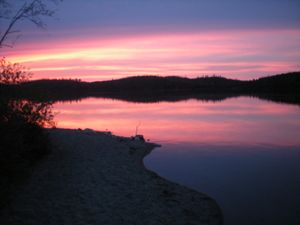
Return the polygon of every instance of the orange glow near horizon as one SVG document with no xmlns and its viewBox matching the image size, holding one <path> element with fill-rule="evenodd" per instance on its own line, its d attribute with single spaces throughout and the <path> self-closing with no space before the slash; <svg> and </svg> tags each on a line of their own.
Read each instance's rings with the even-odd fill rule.
<svg viewBox="0 0 300 225">
<path fill-rule="evenodd" d="M 296 71 L 300 70 L 300 66 L 298 62 L 300 58 L 300 30 L 284 30 L 280 32 L 271 31 L 231 31 L 188 33 L 159 34 L 119 37 L 107 39 L 103 38 L 85 39 L 75 38 L 71 40 L 58 41 L 57 43 L 43 43 L 27 44 L 22 51 L 13 49 L 6 53 L 10 61 L 22 63 L 34 72 L 34 79 L 49 78 L 78 78 L 88 81 L 111 79 L 127 76 L 148 74 L 165 76 L 170 75 L 175 75 L 191 77 L 216 74 L 239 79 L 249 79 L 264 75 L 282 72 Z"/>
</svg>

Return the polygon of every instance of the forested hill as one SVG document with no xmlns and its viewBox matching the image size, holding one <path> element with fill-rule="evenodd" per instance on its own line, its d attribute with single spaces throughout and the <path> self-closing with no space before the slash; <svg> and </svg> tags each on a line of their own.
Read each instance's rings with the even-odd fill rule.
<svg viewBox="0 0 300 225">
<path fill-rule="evenodd" d="M 170 77 L 148 76 L 140 76 L 138 77 L 133 77 L 125 78 L 117 80 L 101 82 L 96 82 L 89 84 L 96 90 L 100 89 L 108 91 L 112 90 L 116 91 L 122 89 L 122 90 L 137 91 L 148 91 L 179 90 L 183 90 L 206 91 L 212 91 L 212 87 L 216 89 L 220 88 L 227 89 L 234 86 L 238 86 L 241 82 L 237 80 L 232 80 L 221 77 L 207 77 L 192 79 L 180 77 Z"/>
<path fill-rule="evenodd" d="M 150 76 L 139 76 L 124 78 L 116 80 L 97 82 L 82 82 L 78 80 L 39 80 L 23 83 L 18 85 L 2 86 L 1 90 L 6 89 L 6 93 L 10 90 L 18 95 L 29 96 L 36 96 L 45 97 L 49 99 L 61 99 L 59 100 L 81 98 L 90 96 L 99 97 L 113 97 L 120 98 L 135 97 L 150 96 L 159 98 L 166 95 L 186 96 L 214 94 L 237 95 L 250 95 L 254 96 L 261 95 L 288 95 L 300 96 L 300 72 L 294 72 L 266 77 L 254 80 L 245 81 L 229 79 L 215 76 L 211 77 L 202 77 L 193 79 L 173 76 L 168 77 Z"/>
<path fill-rule="evenodd" d="M 27 82 L 19 85 L 20 88 L 25 89 L 32 89 L 44 91 L 48 90 L 63 91 L 69 91 L 83 89 L 87 91 L 99 92 L 124 91 L 140 91 L 185 90 L 191 90 L 199 92 L 226 92 L 237 91 L 242 92 L 247 91 L 254 91 L 267 92 L 271 91 L 290 92 L 299 92 L 300 78 L 300 72 L 289 73 L 271 76 L 249 81 L 244 81 L 229 79 L 222 77 L 212 76 L 214 77 L 202 77 L 193 79 L 173 76 L 168 77 L 150 76 L 139 76 L 124 78 L 116 80 L 97 82 L 82 82 L 78 80 L 39 80 Z"/>
</svg>

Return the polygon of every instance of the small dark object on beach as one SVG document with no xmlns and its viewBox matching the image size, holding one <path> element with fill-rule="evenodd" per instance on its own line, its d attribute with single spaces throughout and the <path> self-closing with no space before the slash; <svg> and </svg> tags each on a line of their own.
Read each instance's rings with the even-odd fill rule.
<svg viewBox="0 0 300 225">
<path fill-rule="evenodd" d="M 135 141 L 138 141 L 145 142 L 145 140 L 143 136 L 144 135 L 135 135 L 137 136 L 133 136 L 131 139 Z"/>
</svg>

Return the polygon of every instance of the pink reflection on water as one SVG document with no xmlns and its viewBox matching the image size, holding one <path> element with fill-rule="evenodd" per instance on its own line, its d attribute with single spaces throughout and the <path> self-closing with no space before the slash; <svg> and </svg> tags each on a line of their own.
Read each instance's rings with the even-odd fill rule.
<svg viewBox="0 0 300 225">
<path fill-rule="evenodd" d="M 291 145 L 295 146 L 300 146 L 300 106 L 284 105 L 247 97 L 240 97 L 228 99 L 220 102 L 207 102 L 192 100 L 178 102 L 144 103 L 133 103 L 116 100 L 96 98 L 88 98 L 76 103 L 59 103 L 55 104 L 55 109 L 58 113 L 56 119 L 58 123 L 58 127 L 71 128 L 90 128 L 101 131 L 109 130 L 118 135 L 129 136 L 134 135 L 136 126 L 140 124 L 138 132 L 144 135 L 145 137 L 157 142 L 169 142 L 176 143 L 180 142 L 216 144 L 220 143 L 237 144 Z"/>
</svg>

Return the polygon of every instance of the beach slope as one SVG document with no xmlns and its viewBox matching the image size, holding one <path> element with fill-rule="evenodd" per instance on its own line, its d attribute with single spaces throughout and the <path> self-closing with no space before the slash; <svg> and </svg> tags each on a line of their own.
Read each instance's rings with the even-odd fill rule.
<svg viewBox="0 0 300 225">
<path fill-rule="evenodd" d="M 40 163 L 37 166 L 28 182 L 19 188 L 10 205 L 3 209 L 0 213 L 1 224 L 56 225 L 60 224 L 71 225 L 103 224 L 108 225 L 126 224 L 131 225 L 169 225 L 200 224 L 219 225 L 223 223 L 221 211 L 215 201 L 206 195 L 168 181 L 162 178 L 155 173 L 146 169 L 143 164 L 143 159 L 156 145 L 128 138 L 114 136 L 108 133 L 89 130 L 50 129 L 49 134 L 54 147 L 52 153 Z"/>
</svg>

